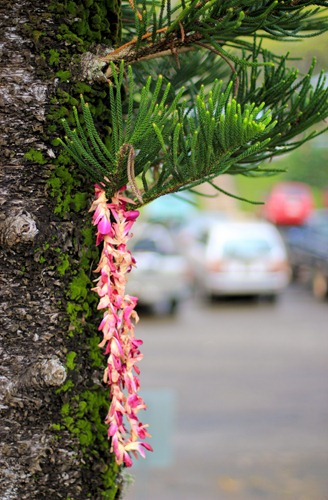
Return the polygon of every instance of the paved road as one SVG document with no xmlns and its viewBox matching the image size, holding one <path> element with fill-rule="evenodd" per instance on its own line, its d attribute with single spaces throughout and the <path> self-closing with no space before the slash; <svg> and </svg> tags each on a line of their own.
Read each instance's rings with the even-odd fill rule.
<svg viewBox="0 0 328 500">
<path fill-rule="evenodd" d="M 153 435 L 152 443 L 156 451 L 131 469 L 136 481 L 126 493 L 126 500 L 328 500 L 328 304 L 316 303 L 308 291 L 301 288 L 289 288 L 277 304 L 241 301 L 219 302 L 209 305 L 194 300 L 185 304 L 176 319 L 142 316 L 137 329 L 138 336 L 143 338 L 142 384 L 149 409 L 142 416 L 143 422 L 150 421 Z"/>
</svg>

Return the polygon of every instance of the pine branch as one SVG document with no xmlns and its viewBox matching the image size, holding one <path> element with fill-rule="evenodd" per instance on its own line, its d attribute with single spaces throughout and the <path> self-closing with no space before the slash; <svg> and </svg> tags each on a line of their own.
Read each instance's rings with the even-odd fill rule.
<svg viewBox="0 0 328 500">
<path fill-rule="evenodd" d="M 322 70 L 314 89 L 311 82 L 316 64 L 314 59 L 307 74 L 301 78 L 296 68 L 288 68 L 287 63 L 288 58 L 286 56 L 281 58 L 279 65 L 269 67 L 265 67 L 262 75 L 261 68 L 239 71 L 240 85 L 237 99 L 242 103 L 253 102 L 258 105 L 264 100 L 271 110 L 272 116 L 278 123 L 265 158 L 283 154 L 298 147 L 307 141 L 324 132 L 326 129 L 311 133 L 306 137 L 300 135 L 319 121 L 324 121 L 328 114 L 328 89 L 326 85 L 326 78 Z M 277 57 L 266 51 L 261 52 L 265 61 L 273 61 Z M 258 54 L 256 52 L 248 58 L 257 58 Z M 262 84 L 258 83 L 262 77 Z M 292 143 L 294 138 L 298 139 Z"/>
<path fill-rule="evenodd" d="M 128 67 L 127 87 L 128 101 L 126 115 L 122 109 L 122 88 L 125 76 L 125 67 L 122 61 L 118 71 L 112 62 L 113 82 L 110 87 L 110 103 L 112 119 L 115 125 L 105 144 L 96 130 L 88 104 L 81 97 L 81 107 L 85 125 L 83 128 L 76 109 L 74 113 L 77 127 L 74 131 L 63 120 L 66 136 L 65 149 L 77 163 L 95 182 L 104 182 L 110 196 L 127 183 L 137 204 L 147 203 L 161 195 L 195 187 L 205 181 L 211 182 L 215 177 L 224 173 L 251 175 L 266 175 L 274 172 L 270 169 L 262 170 L 261 165 L 264 160 L 294 149 L 320 132 L 312 132 L 307 138 L 299 135 L 317 121 L 328 117 L 328 90 L 325 86 L 325 79 L 322 74 L 314 89 L 310 83 L 314 68 L 314 62 L 307 75 L 300 80 L 296 71 L 286 67 L 286 57 L 281 57 L 278 65 L 273 66 L 273 61 L 277 58 L 266 51 L 262 52 L 264 61 L 272 65 L 261 70 L 256 65 L 258 51 L 255 47 L 248 59 L 249 65 L 239 69 L 240 81 L 238 92 L 234 86 L 234 73 L 227 85 L 216 79 L 209 91 L 201 84 L 194 98 L 182 99 L 184 88 L 180 89 L 170 101 L 171 83 L 163 84 L 164 79 L 160 74 L 155 84 L 150 76 L 140 91 L 140 101 L 137 106 L 133 99 L 135 85 L 131 66 Z M 257 81 L 263 71 L 262 87 L 253 84 L 254 74 Z"/>
<path fill-rule="evenodd" d="M 111 61 L 117 64 L 123 59 L 128 63 L 132 64 L 138 61 L 156 57 L 162 57 L 171 53 L 178 54 L 182 51 L 195 48 L 195 42 L 210 43 L 217 49 L 219 43 L 221 51 L 225 45 L 233 43 L 241 49 L 246 38 L 252 37 L 261 30 L 260 37 L 265 37 L 283 41 L 311 36 L 316 36 L 328 29 L 328 16 L 321 15 L 328 4 L 326 0 L 314 2 L 306 0 L 281 2 L 277 0 L 264 0 L 260 1 L 238 0 L 191 0 L 178 3 L 176 7 L 172 10 L 169 2 L 164 0 L 160 2 L 154 0 L 143 2 L 142 20 L 127 8 L 123 10 L 127 28 L 127 41 L 101 60 L 107 63 Z M 111 74 L 110 66 L 106 74 L 109 79 Z"/>
</svg>

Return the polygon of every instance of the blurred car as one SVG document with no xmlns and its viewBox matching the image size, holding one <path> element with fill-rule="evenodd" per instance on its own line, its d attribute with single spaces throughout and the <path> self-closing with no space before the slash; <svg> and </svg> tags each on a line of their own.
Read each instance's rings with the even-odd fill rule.
<svg viewBox="0 0 328 500">
<path fill-rule="evenodd" d="M 181 300 L 185 299 L 190 293 L 192 282 L 192 277 L 190 268 L 186 259 L 179 251 L 172 235 L 168 229 L 160 224 L 145 223 L 139 225 L 136 229 L 133 237 L 129 243 L 129 248 L 136 260 L 137 266 L 131 270 L 128 277 L 127 292 L 131 295 L 137 296 L 139 305 L 151 307 L 156 312 L 174 314 L 177 310 Z"/>
<path fill-rule="evenodd" d="M 303 226 L 289 228 L 285 237 L 289 252 L 289 257 L 293 272 L 293 275 L 296 279 L 302 277 L 305 282 L 310 282 L 314 296 L 320 299 L 328 298 L 328 209 L 315 210 Z"/>
<path fill-rule="evenodd" d="M 201 210 L 203 211 L 198 211 L 191 217 L 181 226 L 177 232 L 177 236 L 183 247 L 183 249 L 188 251 L 189 247 L 195 242 L 204 243 L 206 240 L 209 228 L 219 222 L 224 221 L 228 219 L 227 213 L 215 210 Z"/>
<path fill-rule="evenodd" d="M 143 215 L 149 222 L 156 223 L 161 223 L 166 225 L 166 227 L 174 228 L 178 227 L 194 217 L 197 213 L 197 209 L 194 202 L 195 195 L 188 191 L 182 193 L 178 196 L 174 194 L 167 194 L 152 201 L 152 203 L 145 205 L 142 210 Z"/>
<path fill-rule="evenodd" d="M 308 185 L 300 182 L 282 182 L 275 185 L 268 197 L 264 209 L 264 217 L 269 221 L 277 225 L 302 225 L 312 212 L 313 206 L 313 199 L 311 191 Z"/>
<path fill-rule="evenodd" d="M 193 271 L 193 284 L 194 292 L 201 280 L 203 271 L 202 269 L 203 261 L 204 247 L 207 241 L 210 228 L 217 223 L 228 219 L 228 215 L 224 212 L 203 210 L 198 212 L 194 217 L 184 224 L 174 233 L 182 253 L 187 259 Z"/>
<path fill-rule="evenodd" d="M 286 247 L 277 229 L 271 223 L 256 221 L 229 221 L 219 223 L 210 228 L 207 242 L 205 246 L 203 259 L 204 263 L 201 281 L 200 285 L 207 296 L 248 296 L 252 295 L 261 296 L 274 300 L 281 291 L 288 285 L 290 272 Z"/>
</svg>

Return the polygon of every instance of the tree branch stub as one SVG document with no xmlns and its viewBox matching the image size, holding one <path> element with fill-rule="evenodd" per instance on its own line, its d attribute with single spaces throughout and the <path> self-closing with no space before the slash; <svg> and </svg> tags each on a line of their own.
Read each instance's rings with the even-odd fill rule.
<svg viewBox="0 0 328 500">
<path fill-rule="evenodd" d="M 32 215 L 23 209 L 19 209 L 17 212 L 10 215 L 0 222 L 0 243 L 5 247 L 10 248 L 19 244 L 20 243 L 32 243 L 39 231 L 38 231 L 36 223 Z"/>
</svg>

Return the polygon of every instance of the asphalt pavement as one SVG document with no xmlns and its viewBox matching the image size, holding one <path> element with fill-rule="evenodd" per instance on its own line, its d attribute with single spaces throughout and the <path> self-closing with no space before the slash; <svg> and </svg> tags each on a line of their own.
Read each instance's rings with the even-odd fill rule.
<svg viewBox="0 0 328 500">
<path fill-rule="evenodd" d="M 141 459 L 127 472 L 132 483 L 127 490 L 124 500 L 328 500 L 328 304 L 316 302 L 308 290 L 300 287 L 290 287 L 275 305 L 265 302 L 241 300 L 218 301 L 209 305 L 193 298 L 185 303 L 176 318 L 150 316 L 142 312 L 135 334 L 145 340 L 142 349 L 145 358 L 140 362 L 142 391 L 149 409 L 140 415 L 143 423 L 149 422 L 154 452 Z"/>
</svg>

